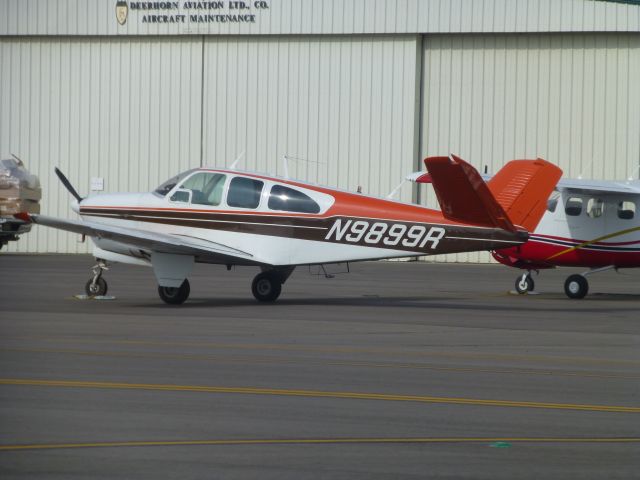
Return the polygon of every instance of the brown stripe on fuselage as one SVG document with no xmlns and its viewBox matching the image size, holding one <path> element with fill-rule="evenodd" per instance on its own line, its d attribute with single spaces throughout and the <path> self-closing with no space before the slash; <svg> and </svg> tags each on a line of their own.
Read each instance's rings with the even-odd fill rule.
<svg viewBox="0 0 640 480">
<path fill-rule="evenodd" d="M 384 219 L 339 216 L 335 217 L 309 216 L 269 215 L 250 213 L 246 214 L 184 210 L 154 210 L 87 207 L 81 209 L 82 215 L 205 229 L 273 236 L 395 250 L 400 250 L 428 255 L 478 250 L 492 250 L 520 244 L 528 239 L 526 232 L 511 233 L 504 230 L 460 225 L 407 222 Z M 440 230 L 445 230 L 440 239 Z M 417 242 L 414 240 L 420 234 Z"/>
</svg>

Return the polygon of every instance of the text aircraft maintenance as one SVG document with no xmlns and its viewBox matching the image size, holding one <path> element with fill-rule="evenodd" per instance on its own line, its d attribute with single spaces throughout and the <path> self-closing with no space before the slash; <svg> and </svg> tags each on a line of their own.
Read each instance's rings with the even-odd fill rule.
<svg viewBox="0 0 640 480">
<path fill-rule="evenodd" d="M 258 266 L 262 271 L 253 279 L 252 292 L 258 301 L 274 302 L 281 293 L 281 287 L 297 265 L 315 265 L 471 251 L 500 249 L 524 243 L 544 213 L 546 201 L 561 175 L 561 169 L 543 160 L 518 161 L 508 164 L 487 184 L 473 167 L 455 156 L 426 158 L 425 163 L 432 178 L 443 211 L 276 177 L 230 169 L 199 168 L 180 173 L 149 193 L 103 194 L 82 199 L 61 172 L 56 171 L 64 185 L 77 200 L 72 208 L 81 215 L 81 222 L 38 215 L 18 214 L 23 220 L 89 236 L 95 245 L 93 253 L 99 262 L 85 288 L 88 295 L 104 295 L 108 289 L 102 274 L 108 261 L 152 266 L 161 299 L 170 304 L 182 304 L 190 294 L 188 277 L 195 263 L 248 266 Z"/>
<path fill-rule="evenodd" d="M 640 194 L 640 180 L 618 181 L 604 181 L 573 179 L 561 179 L 548 200 L 546 211 L 539 224 L 526 243 L 517 246 L 493 250 L 492 255 L 497 261 L 508 266 L 527 270 L 516 278 L 515 286 L 518 293 L 523 294 L 534 290 L 533 271 L 557 267 L 582 267 L 590 269 L 582 274 L 573 274 L 566 278 L 564 288 L 567 296 L 576 299 L 585 298 L 589 288 L 586 276 L 611 269 L 640 267 L 640 218 L 637 211 Z M 419 183 L 430 183 L 432 179 L 424 172 L 416 172 L 406 178 Z"/>
</svg>

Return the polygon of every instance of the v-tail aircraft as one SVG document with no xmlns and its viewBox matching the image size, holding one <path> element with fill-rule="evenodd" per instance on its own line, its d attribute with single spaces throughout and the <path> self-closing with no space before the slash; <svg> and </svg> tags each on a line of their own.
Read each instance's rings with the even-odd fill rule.
<svg viewBox="0 0 640 480">
<path fill-rule="evenodd" d="M 93 254 L 98 262 L 85 286 L 86 294 L 94 296 L 107 294 L 107 284 L 103 276 L 108 262 L 119 262 L 153 267 L 160 299 L 169 304 L 180 304 L 187 300 L 190 290 L 188 278 L 195 263 L 258 267 L 261 271 L 253 279 L 251 290 L 258 301 L 273 302 L 279 297 L 283 286 L 297 265 L 318 265 L 472 251 L 497 250 L 524 244 L 546 210 L 546 201 L 561 175 L 561 169 L 543 160 L 526 160 L 511 162 L 486 184 L 472 165 L 453 155 L 424 159 L 443 211 L 288 179 L 232 169 L 195 168 L 169 179 L 152 192 L 105 194 L 82 198 L 63 174 L 56 168 L 57 175 L 76 200 L 71 206 L 82 218 L 76 221 L 40 215 L 17 214 L 23 220 L 88 236 L 94 243 Z"/>
</svg>

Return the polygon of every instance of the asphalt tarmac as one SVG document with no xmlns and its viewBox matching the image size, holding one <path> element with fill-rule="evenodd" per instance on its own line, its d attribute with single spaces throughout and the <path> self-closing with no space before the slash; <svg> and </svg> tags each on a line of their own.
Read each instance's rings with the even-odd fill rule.
<svg viewBox="0 0 640 480">
<path fill-rule="evenodd" d="M 351 273 L 326 280 L 299 267 L 285 285 L 279 302 L 268 306 L 254 301 L 249 285 L 257 269 L 197 265 L 191 280 L 191 298 L 181 307 L 166 306 L 158 297 L 151 269 L 117 265 L 105 274 L 113 300 L 79 300 L 93 260 L 86 256 L 21 256 L 0 254 L 0 479 L 18 478 L 343 479 L 465 478 L 500 479 L 628 479 L 640 476 L 640 272 L 604 273 L 590 277 L 591 293 L 585 300 L 568 300 L 561 291 L 565 276 L 580 270 L 550 271 L 536 278 L 539 295 L 511 295 L 516 272 L 505 267 L 390 262 L 351 264 Z"/>
</svg>

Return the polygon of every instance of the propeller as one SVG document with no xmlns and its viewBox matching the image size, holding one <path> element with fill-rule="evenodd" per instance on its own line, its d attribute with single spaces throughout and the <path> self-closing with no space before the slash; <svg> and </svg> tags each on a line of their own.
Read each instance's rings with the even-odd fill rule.
<svg viewBox="0 0 640 480">
<path fill-rule="evenodd" d="M 56 167 L 55 168 L 55 172 L 58 177 L 67 190 L 71 193 L 72 196 L 76 198 L 79 203 L 84 199 L 82 198 L 71 184 L 65 175 Z"/>
</svg>

